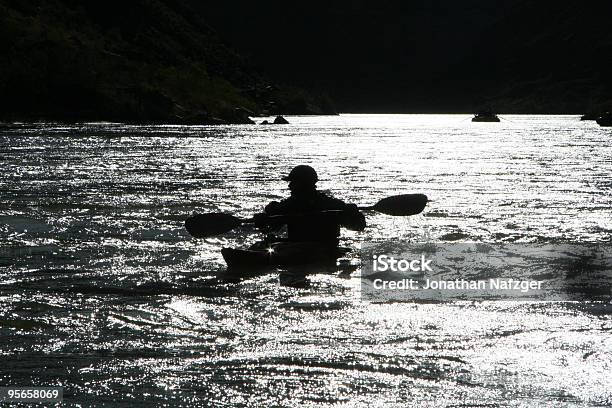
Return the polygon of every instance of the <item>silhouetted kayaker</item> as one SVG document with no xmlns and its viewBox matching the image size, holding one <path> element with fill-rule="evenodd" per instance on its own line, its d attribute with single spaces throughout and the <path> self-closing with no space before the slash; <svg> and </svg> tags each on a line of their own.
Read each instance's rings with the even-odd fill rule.
<svg viewBox="0 0 612 408">
<path fill-rule="evenodd" d="M 282 180 L 289 181 L 290 197 L 279 202 L 274 201 L 266 206 L 264 212 L 255 216 L 255 222 L 258 227 L 275 229 L 287 224 L 287 239 L 291 242 L 316 242 L 321 244 L 337 246 L 340 233 L 340 226 L 357 231 L 363 230 L 366 224 L 364 215 L 359 211 L 356 205 L 346 203 L 321 192 L 316 189 L 318 178 L 316 171 L 309 165 L 298 165 Z M 288 216 L 281 219 L 272 216 Z"/>
</svg>

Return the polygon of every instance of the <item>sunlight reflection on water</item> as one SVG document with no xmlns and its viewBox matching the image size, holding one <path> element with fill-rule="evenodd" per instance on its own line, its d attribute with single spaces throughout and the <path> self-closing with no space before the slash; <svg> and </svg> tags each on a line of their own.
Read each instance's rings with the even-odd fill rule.
<svg viewBox="0 0 612 408">
<path fill-rule="evenodd" d="M 502 123 L 471 123 L 467 115 L 343 115 L 336 117 L 287 117 L 292 125 L 197 127 L 106 124 L 5 126 L 0 129 L 0 348 L 3 359 L 2 385 L 64 385 L 65 401 L 89 406 L 123 399 L 133 406 L 160 404 L 191 406 L 331 406 L 338 403 L 356 406 L 540 405 L 579 406 L 612 403 L 609 375 L 612 359 L 610 304 L 493 302 L 407 303 L 371 304 L 359 300 L 357 276 L 325 272 L 291 277 L 272 271 L 241 277 L 227 276 L 219 250 L 223 246 L 242 246 L 260 237 L 247 227 L 207 240 L 189 239 L 182 221 L 194 211 L 225 211 L 248 217 L 270 201 L 287 196 L 286 183 L 279 179 L 296 163 L 311 163 L 321 175 L 320 187 L 348 201 L 368 205 L 387 195 L 414 192 L 426 193 L 432 200 L 422 215 L 402 219 L 370 213 L 365 233 L 344 233 L 343 246 L 358 247 L 360 242 L 378 239 L 444 241 L 533 242 L 610 241 L 612 148 L 609 131 L 573 116 L 502 116 Z"/>
</svg>

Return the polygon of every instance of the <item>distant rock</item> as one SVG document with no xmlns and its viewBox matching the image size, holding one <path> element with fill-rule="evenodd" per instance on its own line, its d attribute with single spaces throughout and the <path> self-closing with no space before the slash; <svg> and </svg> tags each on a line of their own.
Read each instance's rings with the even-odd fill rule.
<svg viewBox="0 0 612 408">
<path fill-rule="evenodd" d="M 262 121 L 260 124 L 263 125 L 268 125 L 271 123 L 267 120 Z"/>
<path fill-rule="evenodd" d="M 283 116 L 279 115 L 274 119 L 274 124 L 289 124 L 289 123 Z"/>
<path fill-rule="evenodd" d="M 600 126 L 605 127 L 611 127 L 612 125 L 612 113 L 608 112 L 606 112 L 596 119 L 596 121 Z"/>
</svg>

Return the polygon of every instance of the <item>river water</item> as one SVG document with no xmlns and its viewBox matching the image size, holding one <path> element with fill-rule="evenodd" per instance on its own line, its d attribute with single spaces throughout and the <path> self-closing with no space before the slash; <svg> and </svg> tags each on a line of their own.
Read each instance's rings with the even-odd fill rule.
<svg viewBox="0 0 612 408">
<path fill-rule="evenodd" d="M 239 276 L 227 274 L 220 253 L 221 246 L 243 247 L 260 236 L 247 226 L 208 240 L 191 239 L 183 227 L 183 220 L 194 212 L 228 212 L 246 217 L 289 192 L 280 177 L 300 162 L 313 165 L 320 174 L 320 188 L 353 203 L 368 205 L 392 194 L 419 192 L 433 200 L 422 214 L 404 218 L 368 213 L 368 228 L 362 233 L 344 232 L 342 245 L 358 249 L 365 241 L 554 243 L 609 242 L 612 229 L 612 132 L 574 116 L 503 116 L 502 123 L 471 123 L 468 115 L 344 115 L 332 117 L 288 117 L 291 125 L 195 127 L 106 124 L 17 124 L 0 126 L 0 386 L 62 386 L 66 406 L 287 406 L 291 407 L 520 406 L 603 406 L 612 404 L 612 304 L 608 302 L 533 302 L 525 301 L 371 302 L 359 297 L 359 272 L 271 270 Z"/>
</svg>

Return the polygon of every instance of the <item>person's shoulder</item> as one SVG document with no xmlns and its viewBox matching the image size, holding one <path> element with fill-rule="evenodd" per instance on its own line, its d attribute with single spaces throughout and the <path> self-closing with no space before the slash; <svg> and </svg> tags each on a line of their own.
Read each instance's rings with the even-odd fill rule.
<svg viewBox="0 0 612 408">
<path fill-rule="evenodd" d="M 294 200 L 290 197 L 280 200 L 282 201 L 272 201 L 266 206 L 264 210 L 266 213 L 271 215 L 284 213 L 292 209 L 294 205 Z"/>
<path fill-rule="evenodd" d="M 347 206 L 347 203 L 340 199 L 334 197 L 330 194 L 325 192 L 318 192 L 318 200 L 320 204 L 333 209 L 342 209 Z"/>
</svg>

